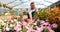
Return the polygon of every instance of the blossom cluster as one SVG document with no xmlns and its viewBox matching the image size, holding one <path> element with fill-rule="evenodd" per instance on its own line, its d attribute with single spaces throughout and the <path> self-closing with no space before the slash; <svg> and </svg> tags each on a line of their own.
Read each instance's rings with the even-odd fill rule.
<svg viewBox="0 0 60 32">
<path fill-rule="evenodd" d="M 12 16 L 8 18 L 4 19 L 5 18 L 0 18 L 0 28 L 1 32 L 3 31 L 4 32 L 8 32 L 6 31 L 10 32 L 8 31 L 17 32 L 44 32 L 42 31 L 47 32 L 45 31 L 52 32 L 56 32 L 52 29 L 55 28 L 57 28 L 58 25 L 55 23 L 51 24 L 47 21 L 36 19 L 38 20 L 32 19 L 34 20 L 28 19 L 27 15 L 23 15 L 23 17 L 21 19 L 20 16 Z M 22 23 L 21 21 L 22 19 Z"/>
</svg>

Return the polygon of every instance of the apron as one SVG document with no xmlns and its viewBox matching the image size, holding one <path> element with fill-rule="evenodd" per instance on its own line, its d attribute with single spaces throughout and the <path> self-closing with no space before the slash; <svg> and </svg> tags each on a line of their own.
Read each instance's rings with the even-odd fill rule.
<svg viewBox="0 0 60 32">
<path fill-rule="evenodd" d="M 34 19 L 34 17 L 36 13 L 36 8 L 35 11 L 32 12 L 32 16 Z M 30 19 L 29 14 L 28 12 L 28 19 Z"/>
</svg>

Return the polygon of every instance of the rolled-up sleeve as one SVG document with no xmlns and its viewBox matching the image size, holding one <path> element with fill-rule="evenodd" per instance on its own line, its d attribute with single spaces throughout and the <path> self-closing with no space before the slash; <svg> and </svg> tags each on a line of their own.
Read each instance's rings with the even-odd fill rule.
<svg viewBox="0 0 60 32">
<path fill-rule="evenodd" d="M 36 13 L 38 10 L 38 8 L 36 8 Z"/>
<path fill-rule="evenodd" d="M 28 8 L 28 13 L 31 14 L 33 12 L 29 9 Z"/>
</svg>

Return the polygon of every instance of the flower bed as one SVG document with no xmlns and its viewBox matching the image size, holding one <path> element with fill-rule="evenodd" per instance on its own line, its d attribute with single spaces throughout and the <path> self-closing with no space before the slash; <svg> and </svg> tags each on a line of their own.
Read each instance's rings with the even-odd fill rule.
<svg viewBox="0 0 60 32">
<path fill-rule="evenodd" d="M 57 12 L 60 11 L 58 8 L 55 12 L 55 8 L 53 9 L 53 11 L 44 10 L 44 11 L 42 10 L 42 11 L 39 11 L 39 14 L 37 14 L 34 16 L 34 19 L 32 20 L 31 19 L 28 19 L 28 16 L 26 14 L 25 15 L 23 15 L 24 13 L 23 14 L 19 14 L 19 16 L 16 16 L 14 15 L 13 17 L 12 15 L 9 15 L 10 14 L 3 16 L 0 17 L 0 32 L 60 32 L 59 30 L 60 30 L 60 15 L 59 14 L 60 12 Z M 57 10 L 59 10 L 57 11 Z M 9 15 L 9 16 L 8 15 Z"/>
<path fill-rule="evenodd" d="M 12 16 L 8 18 L 4 19 L 5 18 L 0 18 L 0 28 L 1 32 L 56 32 L 52 29 L 55 29 L 59 26 L 55 23 L 51 24 L 50 23 L 43 20 L 39 20 L 39 19 L 36 20 L 32 19 L 34 20 L 27 19 L 27 15 L 25 15 L 21 18 L 18 16 Z"/>
</svg>

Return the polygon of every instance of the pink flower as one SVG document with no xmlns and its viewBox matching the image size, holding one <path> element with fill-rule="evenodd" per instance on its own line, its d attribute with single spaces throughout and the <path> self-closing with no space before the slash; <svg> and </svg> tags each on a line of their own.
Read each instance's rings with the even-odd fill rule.
<svg viewBox="0 0 60 32">
<path fill-rule="evenodd" d="M 46 28 L 50 31 L 48 32 L 55 32 L 50 28 L 52 27 L 48 27 Z"/>
<path fill-rule="evenodd" d="M 42 32 L 44 28 L 41 24 L 41 27 L 36 29 L 38 30 L 36 31 Z"/>
<path fill-rule="evenodd" d="M 35 32 L 41 32 L 37 30 L 36 30 Z"/>
<path fill-rule="evenodd" d="M 40 24 L 44 26 L 45 27 L 49 27 L 47 26 L 51 27 L 50 26 L 49 22 L 44 22 L 46 23 Z"/>
<path fill-rule="evenodd" d="M 28 23 L 34 22 L 34 20 L 28 19 L 28 21 L 27 19 Z"/>
<path fill-rule="evenodd" d="M 52 30 L 51 27 L 47 27 L 48 30 Z"/>
<path fill-rule="evenodd" d="M 22 28 L 17 28 L 16 32 L 17 31 L 20 31 L 21 29 Z"/>
<path fill-rule="evenodd" d="M 55 24 L 50 25 L 54 28 L 57 28 L 58 26 L 58 25 L 54 23 Z"/>
<path fill-rule="evenodd" d="M 2 21 L 4 21 L 4 18 L 1 18 Z"/>
<path fill-rule="evenodd" d="M 25 27 L 28 29 L 27 32 L 31 32 L 33 30 L 32 27 L 28 26 Z"/>
<path fill-rule="evenodd" d="M 8 21 L 11 22 L 13 20 L 10 18 L 8 18 Z"/>
<path fill-rule="evenodd" d="M 41 24 L 45 23 L 45 21 L 41 20 L 40 21 Z"/>
<path fill-rule="evenodd" d="M 21 31 L 21 27 L 17 27 L 17 25 L 14 29 L 18 32 L 19 31 Z"/>
<path fill-rule="evenodd" d="M 54 32 L 56 31 L 50 30 L 50 32 Z"/>
<path fill-rule="evenodd" d="M 25 22 L 23 22 L 23 26 L 26 26 L 28 24 Z"/>
<path fill-rule="evenodd" d="M 0 20 L 3 24 L 4 22 L 1 18 Z"/>
<path fill-rule="evenodd" d="M 18 21 L 15 25 L 15 27 L 21 27 L 21 25 Z"/>
<path fill-rule="evenodd" d="M 27 30 L 27 32 L 31 32 L 31 30 Z"/>
</svg>

